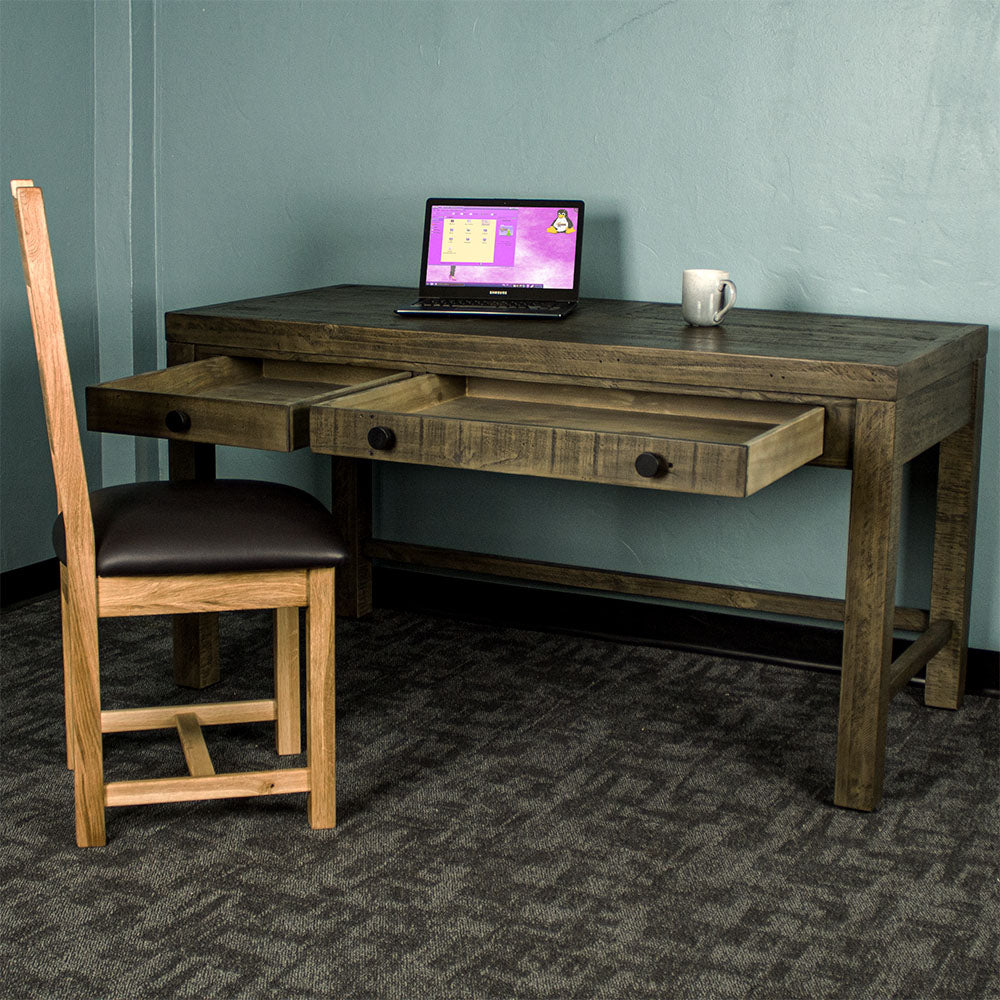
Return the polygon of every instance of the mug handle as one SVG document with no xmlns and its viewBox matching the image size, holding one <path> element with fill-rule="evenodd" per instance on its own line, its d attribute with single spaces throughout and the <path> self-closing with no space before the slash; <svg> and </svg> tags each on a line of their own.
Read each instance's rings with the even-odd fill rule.
<svg viewBox="0 0 1000 1000">
<path fill-rule="evenodd" d="M 714 314 L 713 323 L 718 324 L 726 313 L 731 309 L 736 300 L 736 286 L 730 279 L 722 279 L 719 285 L 719 289 L 723 295 L 723 306 Z M 728 287 L 729 293 L 727 297 L 726 290 Z"/>
</svg>

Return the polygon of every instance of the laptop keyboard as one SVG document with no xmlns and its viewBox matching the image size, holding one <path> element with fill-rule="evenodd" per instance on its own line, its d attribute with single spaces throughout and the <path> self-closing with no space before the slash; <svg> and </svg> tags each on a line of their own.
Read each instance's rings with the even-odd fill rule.
<svg viewBox="0 0 1000 1000">
<path fill-rule="evenodd" d="M 465 310 L 472 309 L 502 312 L 507 311 L 557 311 L 561 308 L 565 307 L 565 303 L 556 302 L 549 300 L 533 301 L 516 299 L 512 300 L 500 299 L 450 298 L 446 299 L 426 299 L 422 301 L 425 308 L 439 309 L 456 309 Z"/>
</svg>

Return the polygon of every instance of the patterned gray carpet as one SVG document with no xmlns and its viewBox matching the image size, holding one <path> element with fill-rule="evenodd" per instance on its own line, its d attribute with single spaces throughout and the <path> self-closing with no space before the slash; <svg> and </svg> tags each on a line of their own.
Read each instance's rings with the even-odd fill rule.
<svg viewBox="0 0 1000 1000">
<path fill-rule="evenodd" d="M 109 810 L 109 845 L 83 852 L 74 846 L 71 779 L 63 764 L 57 602 L 49 598 L 3 615 L 3 923 L 1 995 L 10 998 L 199 998 L 610 998 L 964 998 L 1000 996 L 1000 908 L 998 904 L 1000 702 L 978 696 L 956 714 L 925 709 L 913 688 L 891 705 L 885 802 L 873 816 L 831 806 L 837 682 L 834 677 L 779 667 L 389 612 L 338 626 L 338 829 L 321 833 L 307 828 L 303 796 Z M 168 669 L 169 635 L 165 619 L 104 622 L 105 707 L 178 700 Z M 260 696 L 269 690 L 270 616 L 224 616 L 224 682 L 205 697 Z M 184 760 L 169 733 L 105 737 L 109 774 L 182 773 Z M 252 725 L 208 732 L 217 766 L 271 766 L 271 727 Z"/>
</svg>

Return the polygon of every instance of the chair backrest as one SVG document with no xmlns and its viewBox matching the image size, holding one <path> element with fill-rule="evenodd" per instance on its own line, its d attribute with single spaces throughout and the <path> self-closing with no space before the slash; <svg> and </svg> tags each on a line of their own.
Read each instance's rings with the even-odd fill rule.
<svg viewBox="0 0 1000 1000">
<path fill-rule="evenodd" d="M 12 180 L 11 187 L 18 229 L 46 419 L 49 443 L 59 508 L 64 520 L 68 567 L 94 576 L 94 539 L 89 497 L 61 314 L 56 285 L 42 191 L 29 180 Z"/>
</svg>

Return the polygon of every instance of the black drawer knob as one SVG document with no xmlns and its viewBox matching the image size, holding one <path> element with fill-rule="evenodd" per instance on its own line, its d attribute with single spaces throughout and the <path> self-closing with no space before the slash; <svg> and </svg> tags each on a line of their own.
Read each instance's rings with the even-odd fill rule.
<svg viewBox="0 0 1000 1000">
<path fill-rule="evenodd" d="M 635 468 L 639 475 L 645 478 L 655 478 L 666 473 L 671 466 L 671 463 L 667 462 L 663 456 L 652 452 L 644 452 L 639 455 L 635 461 Z"/>
<path fill-rule="evenodd" d="M 384 426 L 375 426 L 370 429 L 367 436 L 368 443 L 374 450 L 390 450 L 395 446 L 396 440 L 395 435 L 392 429 Z"/>
<path fill-rule="evenodd" d="M 166 414 L 165 423 L 168 430 L 175 433 L 183 433 L 188 431 L 191 426 L 191 419 L 187 412 L 180 410 L 171 410 Z"/>
</svg>

